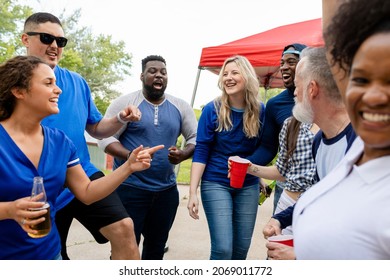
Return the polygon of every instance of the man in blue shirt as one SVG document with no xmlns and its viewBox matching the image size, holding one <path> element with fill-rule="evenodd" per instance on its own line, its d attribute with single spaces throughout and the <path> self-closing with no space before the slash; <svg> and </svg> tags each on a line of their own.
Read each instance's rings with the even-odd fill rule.
<svg viewBox="0 0 390 280">
<path fill-rule="evenodd" d="M 274 159 L 278 152 L 279 144 L 279 134 L 285 120 L 292 115 L 292 109 L 295 103 L 294 98 L 295 84 L 294 82 L 296 66 L 299 60 L 301 51 L 306 47 L 306 45 L 295 43 L 290 45 L 285 46 L 282 55 L 280 63 L 280 69 L 284 85 L 286 89 L 277 95 L 268 100 L 265 111 L 265 121 L 260 145 L 253 155 L 247 158 L 252 162 L 259 165 L 266 166 Z M 275 188 L 274 201 L 274 211 L 275 209 L 280 196 L 283 191 L 283 183 L 278 181 Z"/>
<path fill-rule="evenodd" d="M 125 122 L 140 120 L 140 111 L 134 106 L 129 106 L 125 108 L 117 115 L 111 118 L 104 118 L 94 104 L 88 84 L 79 74 L 58 66 L 63 50 L 67 42 L 60 20 L 50 13 L 35 13 L 25 20 L 22 42 L 27 50 L 27 54 L 39 57 L 53 68 L 56 78 L 56 82 L 62 91 L 58 104 L 60 110 L 59 114 L 49 116 L 42 121 L 43 125 L 60 129 L 70 138 L 77 148 L 77 152 L 82 166 L 92 181 L 105 175 L 91 163 L 84 134 L 85 130 L 92 136 L 96 138 L 107 137 L 114 134 Z M 98 243 L 111 242 L 111 259 L 139 259 L 139 250 L 134 238 L 133 224 L 116 194 L 110 195 L 104 199 L 89 205 L 84 204 L 74 197 L 66 187 L 56 201 L 57 206 L 56 222 L 61 238 L 61 253 L 63 259 L 69 259 L 66 249 L 66 241 L 73 218 L 75 218 L 89 230 Z"/>
<path fill-rule="evenodd" d="M 128 104 L 135 104 L 142 113 L 142 118 L 139 122 L 126 124 L 112 137 L 98 141 L 98 145 L 106 152 L 114 156 L 114 169 L 122 164 L 130 152 L 141 143 L 147 146 L 155 146 L 155 143 L 164 144 L 165 148 L 153 157 L 153 165 L 145 172 L 140 172 L 135 176 L 129 176 L 116 191 L 120 197 L 131 218 L 133 219 L 136 238 L 139 244 L 142 234 L 144 238 L 142 254 L 142 259 L 151 260 L 158 260 L 163 259 L 165 246 L 168 236 L 176 215 L 179 199 L 174 166 L 191 157 L 194 151 L 196 141 L 197 123 L 194 112 L 190 105 L 185 101 L 165 93 L 168 80 L 165 58 L 152 54 L 142 60 L 142 72 L 140 76 L 142 83 L 142 89 L 126 95 L 121 96 L 114 100 L 106 111 L 106 117 L 114 116 Z M 176 141 L 181 134 L 186 144 L 185 148 L 181 150 L 176 148 Z"/>
</svg>

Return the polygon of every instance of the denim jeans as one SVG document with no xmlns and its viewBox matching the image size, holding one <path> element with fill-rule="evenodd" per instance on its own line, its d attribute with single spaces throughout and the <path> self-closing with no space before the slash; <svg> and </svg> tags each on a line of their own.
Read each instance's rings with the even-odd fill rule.
<svg viewBox="0 0 390 280">
<path fill-rule="evenodd" d="M 143 243 L 143 248 L 141 256 L 142 260 L 162 260 L 164 255 L 164 248 L 168 238 L 169 232 L 173 224 L 179 203 L 179 193 L 176 185 L 164 191 L 155 192 L 134 188 L 126 185 L 122 185 L 116 190 L 121 199 L 123 204 L 133 221 L 136 239 L 138 244 L 140 243 L 141 235 L 142 234 L 144 238 Z"/>
<path fill-rule="evenodd" d="M 294 205 L 296 202 L 296 200 L 295 200 L 291 197 L 283 190 L 278 202 L 277 207 L 274 213 L 277 214 L 283 211 L 289 207 Z M 292 225 L 289 225 L 282 230 L 282 234 L 287 235 L 291 235 L 293 234 Z"/>
<path fill-rule="evenodd" d="M 284 189 L 284 182 L 277 181 L 274 191 L 273 215 L 275 214 L 275 211 L 277 208 L 278 203 L 281 195 Z"/>
<path fill-rule="evenodd" d="M 62 260 L 61 252 L 59 252 L 54 258 L 53 260 Z"/>
<path fill-rule="evenodd" d="M 206 181 L 202 181 L 201 186 L 201 196 L 204 210 L 207 218 L 211 242 L 211 251 L 210 260 L 245 260 L 250 246 L 254 229 L 258 208 L 259 188 L 258 184 L 249 186 L 245 186 L 241 189 L 236 189 L 229 186 L 225 186 L 214 182 Z"/>
</svg>

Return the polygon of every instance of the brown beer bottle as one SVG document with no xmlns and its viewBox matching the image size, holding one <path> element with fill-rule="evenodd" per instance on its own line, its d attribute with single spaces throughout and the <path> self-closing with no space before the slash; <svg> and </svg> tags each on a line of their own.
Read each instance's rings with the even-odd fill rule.
<svg viewBox="0 0 390 280">
<path fill-rule="evenodd" d="M 42 177 L 36 176 L 38 177 L 34 177 L 33 186 L 31 194 L 31 198 L 36 201 L 45 202 L 44 206 L 40 208 L 32 208 L 28 210 L 33 211 L 39 211 L 47 208 L 47 212 L 44 216 L 46 220 L 34 226 L 31 226 L 31 228 L 38 231 L 38 232 L 39 233 L 35 234 L 28 233 L 29 236 L 35 238 L 40 238 L 45 236 L 50 232 L 51 228 L 50 210 L 50 206 L 48 202 L 47 204 L 47 199 Z M 43 194 L 39 199 L 35 199 L 33 198 L 41 194 L 42 192 Z"/>
</svg>

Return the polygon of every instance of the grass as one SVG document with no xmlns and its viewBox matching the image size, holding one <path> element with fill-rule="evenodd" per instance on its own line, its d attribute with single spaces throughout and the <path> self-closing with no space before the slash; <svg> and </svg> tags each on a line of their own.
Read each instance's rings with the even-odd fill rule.
<svg viewBox="0 0 390 280">
<path fill-rule="evenodd" d="M 177 184 L 185 185 L 189 185 L 190 183 L 190 173 L 192 161 L 192 157 L 184 161 L 180 164 L 179 171 L 177 177 Z M 107 174 L 111 172 L 110 170 L 103 170 L 104 173 Z M 273 181 L 271 180 L 265 180 L 267 184 L 269 184 Z"/>
<path fill-rule="evenodd" d="M 179 171 L 177 177 L 177 184 L 188 185 L 190 184 L 190 173 L 192 161 L 192 157 L 182 162 L 180 165 Z M 266 184 L 270 184 L 274 181 L 272 180 L 268 180 L 265 179 Z M 277 157 L 277 155 L 272 162 L 268 165 L 273 165 L 276 161 Z"/>
<path fill-rule="evenodd" d="M 190 182 L 190 172 L 191 168 L 192 158 L 190 158 L 186 160 L 182 162 L 181 162 L 179 170 L 177 177 L 177 183 L 180 184 L 189 184 Z"/>
<path fill-rule="evenodd" d="M 192 157 L 180 163 L 179 171 L 177 177 L 177 184 L 185 185 L 189 185 L 190 181 L 190 173 L 192 161 Z M 194 109 L 195 114 L 197 119 L 198 120 L 201 113 L 201 110 L 197 109 Z M 178 138 L 178 142 L 177 147 L 180 148 L 182 139 L 182 135 Z M 272 90 L 271 92 L 271 96 L 275 95 L 275 94 Z M 104 171 L 107 175 L 110 171 Z M 275 158 L 273 162 L 275 162 L 276 158 Z"/>
<path fill-rule="evenodd" d="M 192 158 L 189 158 L 181 163 L 177 177 L 177 184 L 185 185 L 189 185 L 190 181 L 190 172 L 191 168 Z M 111 170 L 102 170 L 105 175 L 106 173 L 106 175 L 112 172 Z"/>
</svg>

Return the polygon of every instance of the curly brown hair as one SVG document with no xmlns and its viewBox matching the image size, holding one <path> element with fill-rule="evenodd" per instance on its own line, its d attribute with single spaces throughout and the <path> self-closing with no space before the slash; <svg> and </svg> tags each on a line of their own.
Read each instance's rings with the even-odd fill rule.
<svg viewBox="0 0 390 280">
<path fill-rule="evenodd" d="M 17 56 L 6 61 L 0 65 L 0 121 L 7 119 L 10 117 L 14 110 L 16 102 L 16 99 L 12 92 L 12 89 L 17 88 L 29 90 L 30 82 L 33 75 L 33 71 L 37 68 L 39 64 L 47 64 L 38 58 L 33 56 Z"/>
<path fill-rule="evenodd" d="M 339 66 L 348 73 L 352 64 L 353 59 L 359 47 L 367 38 L 376 33 L 381 32 L 386 32 L 390 31 L 390 1 L 376 0 L 372 0 L 368 1 L 364 0 L 348 0 L 341 4 L 336 14 L 328 27 L 324 32 L 324 38 L 326 46 L 330 51 L 334 64 Z"/>
</svg>

